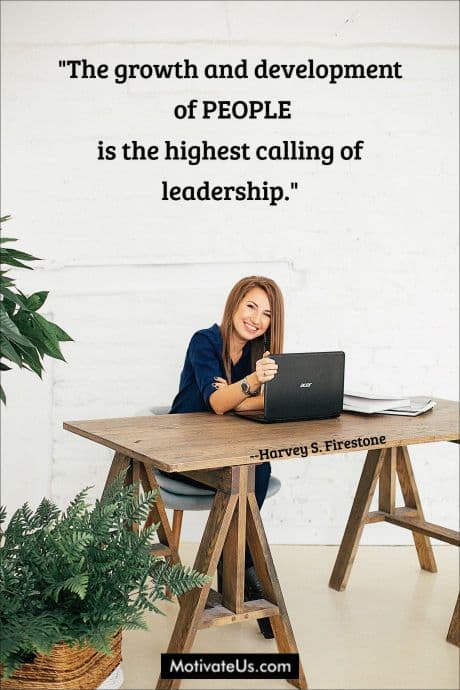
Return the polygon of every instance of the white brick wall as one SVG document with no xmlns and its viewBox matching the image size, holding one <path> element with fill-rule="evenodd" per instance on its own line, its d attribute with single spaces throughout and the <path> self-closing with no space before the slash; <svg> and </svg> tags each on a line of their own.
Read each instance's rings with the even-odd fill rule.
<svg viewBox="0 0 460 690">
<path fill-rule="evenodd" d="M 10 372 L 3 378 L 9 401 L 2 415 L 3 459 L 3 500 L 12 512 L 24 499 L 36 504 L 45 493 L 63 505 L 82 485 L 91 484 L 100 492 L 110 455 L 107 450 L 61 431 L 64 419 L 130 415 L 150 404 L 167 404 L 175 394 L 186 345 L 193 331 L 219 320 L 227 291 L 240 276 L 260 272 L 274 277 L 285 291 L 287 307 L 287 350 L 345 349 L 349 388 L 458 398 L 458 268 L 457 264 L 458 110 L 458 5 L 454 2 L 212 2 L 35 2 L 3 2 L 2 100 L 3 104 L 3 212 L 14 214 L 7 233 L 21 238 L 21 248 L 46 258 L 34 273 L 17 272 L 22 290 L 50 289 L 49 314 L 76 339 L 65 348 L 68 364 L 48 361 L 44 382 L 22 372 Z M 196 63 L 270 60 L 283 63 L 303 62 L 309 57 L 328 62 L 402 62 L 404 80 L 328 84 L 318 81 L 135 81 L 117 87 L 110 81 L 68 80 L 57 60 L 82 57 L 95 62 L 169 62 L 187 57 Z M 342 533 L 362 463 L 359 453 L 306 462 L 276 463 L 274 472 L 283 479 L 283 491 L 265 505 L 264 516 L 270 538 L 275 542 L 338 543 Z M 364 161 L 327 167 L 310 163 L 204 163 L 196 168 L 180 162 L 96 162 L 96 142 L 101 138 L 111 144 L 133 139 L 149 143 L 186 139 L 191 143 L 277 142 L 285 138 L 338 145 L 365 139 Z M 458 521 L 458 452 L 452 444 L 415 446 L 412 455 L 427 518 L 454 527 Z M 161 179 L 185 185 L 204 179 L 233 183 L 250 179 L 300 183 L 290 202 L 275 207 L 254 203 L 166 203 L 159 200 Z M 289 122 L 175 121 L 171 114 L 173 106 L 194 97 L 292 99 L 293 119 Z M 364 534 L 366 543 L 407 543 L 410 536 L 387 525 L 375 525 Z M 203 515 L 188 515 L 183 537 L 197 539 Z"/>
</svg>

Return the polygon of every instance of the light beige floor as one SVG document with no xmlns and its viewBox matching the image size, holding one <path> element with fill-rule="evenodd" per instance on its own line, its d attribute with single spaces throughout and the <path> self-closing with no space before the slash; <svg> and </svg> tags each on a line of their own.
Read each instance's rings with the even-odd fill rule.
<svg viewBox="0 0 460 690">
<path fill-rule="evenodd" d="M 459 688 L 459 649 L 444 641 L 459 588 L 458 550 L 452 546 L 435 547 L 439 573 L 433 574 L 420 571 L 414 547 L 360 547 L 346 591 L 339 593 L 328 588 L 328 581 L 338 547 L 322 546 L 273 546 L 272 551 L 310 689 L 443 689 Z M 168 616 L 152 615 L 148 618 L 149 631 L 124 632 L 123 653 L 124 689 L 129 690 L 154 689 L 159 673 L 161 652 L 166 651 L 177 611 L 176 603 L 163 606 Z M 192 652 L 276 652 L 275 643 L 262 638 L 255 621 L 199 631 Z M 182 689 L 272 689 L 293 688 L 284 681 L 226 680 L 182 680 Z M 192 564 L 196 546 L 184 544 L 181 551 L 184 563 Z"/>
</svg>

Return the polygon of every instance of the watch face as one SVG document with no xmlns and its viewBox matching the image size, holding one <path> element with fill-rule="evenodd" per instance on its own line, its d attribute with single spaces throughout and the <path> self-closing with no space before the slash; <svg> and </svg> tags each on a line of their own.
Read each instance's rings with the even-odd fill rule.
<svg viewBox="0 0 460 690">
<path fill-rule="evenodd" d="M 250 387 L 247 381 L 243 380 L 241 383 L 241 388 L 243 392 L 243 393 L 247 395 L 250 391 Z"/>
</svg>

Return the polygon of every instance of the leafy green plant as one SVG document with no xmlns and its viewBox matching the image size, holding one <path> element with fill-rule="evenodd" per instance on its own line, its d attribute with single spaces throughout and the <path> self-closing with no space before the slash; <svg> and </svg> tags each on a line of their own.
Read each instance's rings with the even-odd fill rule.
<svg viewBox="0 0 460 690">
<path fill-rule="evenodd" d="M 110 640 L 120 628 L 130 629 L 147 628 L 143 616 L 146 611 L 162 613 L 153 602 L 166 599 L 166 588 L 177 595 L 210 582 L 209 577 L 180 564 L 172 564 L 152 554 L 151 549 L 158 524 L 137 531 L 130 530 L 131 524 L 145 522 L 156 497 L 156 492 L 147 492 L 139 499 L 137 485 L 124 486 L 125 473 L 121 473 L 109 489 L 103 501 L 97 501 L 91 510 L 86 501 L 88 488 L 78 494 L 64 513 L 54 504 L 45 498 L 34 513 L 26 503 L 14 513 L 2 537 L 0 548 L 0 623 L 1 629 L 0 660 L 5 678 L 37 653 L 48 654 L 56 643 L 87 644 L 107 654 L 111 653 Z M 0 523 L 6 520 L 6 510 L 1 510 Z"/>
<path fill-rule="evenodd" d="M 73 340 L 64 330 L 38 313 L 45 302 L 49 293 L 44 290 L 27 296 L 16 288 L 15 281 L 7 274 L 10 269 L 1 269 L 0 273 L 0 371 L 4 372 L 12 369 L 1 360 L 5 359 L 20 367 L 33 371 L 41 378 L 43 369 L 43 359 L 45 355 L 65 361 L 60 348 L 60 342 Z M 24 252 L 3 245 L 7 243 L 16 242 L 16 238 L 0 237 L 0 263 L 10 267 L 34 270 L 27 262 L 41 260 Z M 4 404 L 7 398 L 0 384 L 0 398 Z M 0 223 L 10 220 L 10 216 L 0 217 Z"/>
</svg>

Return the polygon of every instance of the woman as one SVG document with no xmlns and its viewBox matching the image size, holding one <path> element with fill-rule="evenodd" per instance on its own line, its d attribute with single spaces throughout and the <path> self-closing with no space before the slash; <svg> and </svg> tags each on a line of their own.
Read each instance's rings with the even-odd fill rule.
<svg viewBox="0 0 460 690">
<path fill-rule="evenodd" d="M 190 342 L 181 376 L 179 389 L 172 406 L 171 413 L 205 411 L 209 410 L 222 414 L 233 409 L 258 409 L 263 407 L 263 398 L 260 392 L 261 385 L 271 380 L 276 374 L 277 364 L 268 357 L 270 345 L 273 351 L 278 353 L 282 351 L 284 332 L 284 311 L 282 294 L 275 282 L 266 277 L 252 276 L 240 280 L 231 290 L 226 303 L 221 326 L 214 325 L 195 333 Z"/>
<path fill-rule="evenodd" d="M 284 305 L 281 291 L 273 280 L 259 276 L 251 276 L 239 280 L 228 294 L 221 325 L 215 324 L 194 334 L 188 347 L 180 380 L 179 391 L 173 402 L 171 413 L 210 411 L 220 415 L 232 410 L 250 410 L 263 408 L 263 385 L 276 376 L 278 367 L 275 361 L 269 357 L 270 352 L 281 353 L 283 348 L 284 330 Z M 257 579 L 249 549 L 246 547 L 246 564 L 245 593 L 246 599 L 263 598 L 263 591 Z M 271 469 L 269 462 L 256 466 L 255 481 L 255 493 L 258 506 L 262 507 L 267 491 Z M 265 637 L 273 637 L 269 619 L 258 619 L 259 626 Z M 181 475 L 181 480 L 202 487 L 202 485 Z"/>
</svg>

